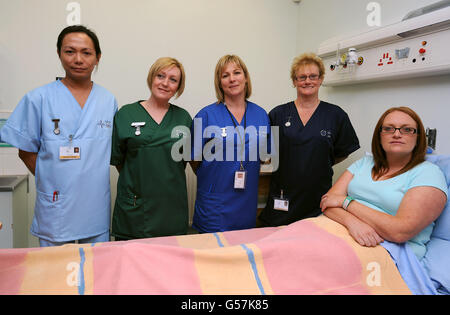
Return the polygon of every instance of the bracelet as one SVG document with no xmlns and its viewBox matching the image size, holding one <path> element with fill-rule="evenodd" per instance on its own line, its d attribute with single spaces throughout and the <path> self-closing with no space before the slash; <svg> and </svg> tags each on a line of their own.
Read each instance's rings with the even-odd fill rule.
<svg viewBox="0 0 450 315">
<path fill-rule="evenodd" d="M 342 207 L 344 210 L 348 210 L 347 209 L 349 205 L 354 199 L 352 197 L 348 196 L 347 196 L 344 201 L 342 205 Z"/>
</svg>

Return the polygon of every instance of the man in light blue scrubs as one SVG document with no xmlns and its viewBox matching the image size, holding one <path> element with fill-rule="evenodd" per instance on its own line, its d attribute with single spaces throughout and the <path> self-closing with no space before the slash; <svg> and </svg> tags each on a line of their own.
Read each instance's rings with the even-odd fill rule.
<svg viewBox="0 0 450 315">
<path fill-rule="evenodd" d="M 59 57 L 67 75 L 63 78 L 27 93 L 19 103 L 1 131 L 0 138 L 5 142 L 19 148 L 19 156 L 36 178 L 36 201 L 31 233 L 40 239 L 41 246 L 53 246 L 76 241 L 83 243 L 102 242 L 109 241 L 110 211 L 110 180 L 109 166 L 113 117 L 117 109 L 117 103 L 113 95 L 105 89 L 91 81 L 91 75 L 101 56 L 101 52 L 97 37 L 94 33 L 83 26 L 72 26 L 64 29 L 59 36 L 57 45 Z"/>
</svg>

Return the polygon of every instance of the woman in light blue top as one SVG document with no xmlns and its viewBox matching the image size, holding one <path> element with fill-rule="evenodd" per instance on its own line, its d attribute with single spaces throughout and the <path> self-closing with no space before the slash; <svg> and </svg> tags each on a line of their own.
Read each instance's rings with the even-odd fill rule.
<svg viewBox="0 0 450 315">
<path fill-rule="evenodd" d="M 109 240 L 110 210 L 110 199 L 109 166 L 113 118 L 117 108 L 117 103 L 113 95 L 105 89 L 91 81 L 92 72 L 100 60 L 101 52 L 97 37 L 93 32 L 81 25 L 66 27 L 59 35 L 57 43 L 57 52 L 66 74 L 64 78 L 35 89 L 24 96 L 1 131 L 1 139 L 19 149 L 19 156 L 36 179 L 36 201 L 31 233 L 39 238 L 41 246 L 53 246 L 75 241 L 90 243 Z"/>
<path fill-rule="evenodd" d="M 412 110 L 406 107 L 390 108 L 384 113 L 376 125 L 372 141 L 373 157 L 365 157 L 349 167 L 333 186 L 327 194 L 322 197 L 321 207 L 325 215 L 345 226 L 354 239 L 363 246 L 375 246 L 385 240 L 397 243 L 407 242 L 420 261 L 426 253 L 426 244 L 430 239 L 435 220 L 439 217 L 446 203 L 447 197 L 447 188 L 444 176 L 438 166 L 425 161 L 426 139 L 424 127 L 418 115 Z"/>
</svg>

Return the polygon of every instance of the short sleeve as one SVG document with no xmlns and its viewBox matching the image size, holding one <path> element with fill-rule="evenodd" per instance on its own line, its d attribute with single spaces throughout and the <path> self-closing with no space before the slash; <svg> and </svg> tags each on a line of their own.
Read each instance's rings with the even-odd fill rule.
<svg viewBox="0 0 450 315">
<path fill-rule="evenodd" d="M 192 119 L 192 118 L 188 112 L 186 112 L 186 128 L 187 126 L 190 130 L 191 129 L 193 120 Z"/>
<path fill-rule="evenodd" d="M 31 92 L 23 97 L 1 130 L 1 137 L 2 141 L 8 143 L 21 150 L 29 152 L 38 152 L 40 148 L 41 132 L 41 108 L 42 98 L 38 92 Z"/>
<path fill-rule="evenodd" d="M 265 131 L 265 135 L 263 132 L 262 136 L 264 136 L 266 140 L 265 142 L 262 142 L 264 146 L 265 147 L 261 147 L 259 152 L 263 153 L 260 157 L 263 161 L 270 157 L 274 143 L 275 140 L 272 131 L 270 120 L 268 115 L 265 110 L 261 107 L 261 122 L 260 127 L 264 128 L 259 130 L 264 131 Z M 266 152 L 268 156 L 265 156 Z M 258 145 L 260 144 L 262 143 L 258 143 Z"/>
<path fill-rule="evenodd" d="M 272 130 L 272 128 L 271 123 L 269 118 L 266 113 L 267 124 L 266 122 L 267 130 L 267 152 L 268 154 L 272 154 L 276 153 L 275 146 L 275 136 Z"/>
<path fill-rule="evenodd" d="M 372 158 L 367 156 L 365 157 L 364 157 L 355 162 L 348 167 L 347 170 L 354 175 L 361 171 L 363 168 L 369 166 L 369 162 L 370 164 L 372 160 Z"/>
<path fill-rule="evenodd" d="M 118 111 L 118 103 L 116 99 L 114 97 L 114 116 Z"/>
<path fill-rule="evenodd" d="M 359 141 L 355 131 L 348 116 L 345 112 L 342 112 L 342 117 L 340 121 L 339 131 L 334 144 L 334 153 L 335 157 L 339 158 L 341 157 L 345 157 L 349 155 L 360 148 Z"/>
<path fill-rule="evenodd" d="M 281 147 L 281 139 L 283 136 L 281 135 L 282 131 L 281 124 L 282 116 L 284 115 L 280 114 L 286 105 L 279 105 L 271 110 L 268 115 L 268 121 L 270 133 L 270 142 L 268 142 L 268 152 L 272 159 L 279 159 L 281 150 L 280 145 Z M 276 164 L 277 165 L 279 164 L 279 160 Z"/>
<path fill-rule="evenodd" d="M 411 188 L 425 186 L 434 187 L 444 192 L 448 199 L 448 189 L 445 177 L 441 170 L 438 166 L 431 163 L 427 161 L 425 161 L 412 170 L 411 174 L 410 183 L 408 188 Z"/>
<path fill-rule="evenodd" d="M 276 119 L 276 113 L 275 109 L 274 109 L 270 111 L 268 115 L 270 123 L 273 126 L 277 126 Z"/>
<path fill-rule="evenodd" d="M 126 149 L 126 143 L 120 137 L 120 117 L 121 113 L 119 110 L 115 115 L 114 119 L 112 135 L 111 152 L 111 157 L 110 164 L 115 166 L 123 164 L 125 159 Z"/>
<path fill-rule="evenodd" d="M 191 153 L 193 161 L 201 161 L 203 156 L 203 148 L 206 142 L 203 136 L 204 130 L 208 125 L 208 116 L 206 110 L 202 109 L 194 118 L 191 127 L 191 149 L 192 147 Z"/>
</svg>

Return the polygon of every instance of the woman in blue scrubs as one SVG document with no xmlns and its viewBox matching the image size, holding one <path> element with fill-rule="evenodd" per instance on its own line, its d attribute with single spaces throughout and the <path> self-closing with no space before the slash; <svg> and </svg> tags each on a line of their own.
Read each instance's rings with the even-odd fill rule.
<svg viewBox="0 0 450 315">
<path fill-rule="evenodd" d="M 215 85 L 217 101 L 201 110 L 195 117 L 193 124 L 193 154 L 194 160 L 192 166 L 197 176 L 197 192 L 193 222 L 193 228 L 203 233 L 254 228 L 256 223 L 257 195 L 260 166 L 260 154 L 261 150 L 267 151 L 267 140 L 270 136 L 270 123 L 266 111 L 254 103 L 247 100 L 251 94 L 251 85 L 250 76 L 245 63 L 236 55 L 226 55 L 218 61 L 215 72 Z"/>
<path fill-rule="evenodd" d="M 30 232 L 40 239 L 40 246 L 53 246 L 76 241 L 83 243 L 104 242 L 109 240 L 110 210 L 110 199 L 109 166 L 113 117 L 117 109 L 117 103 L 113 95 L 102 87 L 91 81 L 91 76 L 101 57 L 101 50 L 97 36 L 83 25 L 66 27 L 60 34 L 57 43 L 57 52 L 65 72 L 64 78 L 38 88 L 26 94 L 17 106 L 1 131 L 1 140 L 19 148 L 19 156 L 36 179 L 36 195 L 35 212 Z"/>
<path fill-rule="evenodd" d="M 291 68 L 291 77 L 293 84 L 297 91 L 297 99 L 286 104 L 278 106 L 269 113 L 272 126 L 278 126 L 280 138 L 279 167 L 272 175 L 268 203 L 259 218 L 263 226 L 273 226 L 286 225 L 305 218 L 317 216 L 321 213 L 320 206 L 321 197 L 331 188 L 334 165 L 342 161 L 359 148 L 359 142 L 348 116 L 340 107 L 320 100 L 318 94 L 325 75 L 325 68 L 320 58 L 313 54 L 303 54 L 295 59 Z"/>
</svg>

